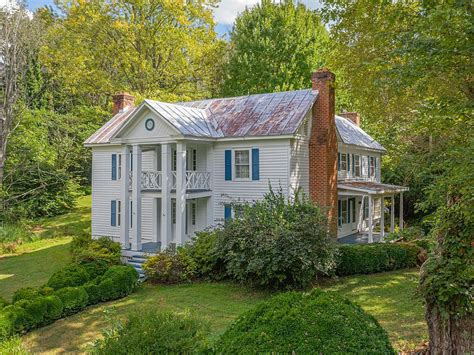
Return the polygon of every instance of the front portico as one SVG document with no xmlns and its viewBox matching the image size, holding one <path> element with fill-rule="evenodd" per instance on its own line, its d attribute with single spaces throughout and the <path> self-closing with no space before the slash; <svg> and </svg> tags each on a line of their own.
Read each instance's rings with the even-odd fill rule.
<svg viewBox="0 0 474 355">
<path fill-rule="evenodd" d="M 338 228 L 338 237 L 340 242 L 355 243 L 370 243 L 383 241 L 385 234 L 385 199 L 390 197 L 390 232 L 393 232 L 395 228 L 395 197 L 399 195 L 399 228 L 403 230 L 403 193 L 409 190 L 407 187 L 386 184 L 370 181 L 342 181 L 338 183 L 338 205 L 339 209 Z M 374 229 L 378 224 L 379 232 L 375 234 Z"/>
</svg>

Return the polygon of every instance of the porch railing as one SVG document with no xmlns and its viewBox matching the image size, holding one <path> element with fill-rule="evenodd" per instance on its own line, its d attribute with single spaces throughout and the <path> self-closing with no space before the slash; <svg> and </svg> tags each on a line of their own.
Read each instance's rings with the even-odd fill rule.
<svg viewBox="0 0 474 355">
<path fill-rule="evenodd" d="M 371 181 L 373 182 L 380 181 L 378 174 L 378 171 L 375 172 L 375 175 L 370 176 L 369 174 L 365 173 L 361 173 L 360 175 L 356 175 L 351 172 L 353 171 L 343 170 L 339 170 L 338 173 L 338 180 L 342 180 L 363 181 Z"/>
<path fill-rule="evenodd" d="M 186 190 L 210 190 L 210 184 L 211 176 L 210 172 L 190 171 L 186 171 Z M 163 175 L 161 171 L 141 171 L 141 186 L 143 190 L 161 190 L 163 185 Z M 176 171 L 171 171 L 170 175 L 171 181 L 171 188 L 176 190 L 176 182 L 177 178 Z M 129 188 L 132 189 L 132 181 L 133 175 L 130 171 L 129 178 Z"/>
</svg>

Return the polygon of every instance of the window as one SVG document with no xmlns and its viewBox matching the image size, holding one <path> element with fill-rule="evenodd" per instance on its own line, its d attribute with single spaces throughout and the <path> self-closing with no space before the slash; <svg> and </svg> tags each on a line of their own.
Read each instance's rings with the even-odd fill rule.
<svg viewBox="0 0 474 355">
<path fill-rule="evenodd" d="M 235 176 L 236 179 L 249 179 L 250 177 L 250 150 L 235 150 L 234 153 Z"/>
<path fill-rule="evenodd" d="M 237 219 L 242 217 L 244 209 L 242 205 L 234 205 L 233 208 L 234 206 L 233 210 L 234 218 L 238 218 Z"/>
<path fill-rule="evenodd" d="M 343 205 L 341 207 L 342 211 L 342 223 L 348 223 L 348 205 L 347 200 L 343 199 L 341 204 Z"/>
<path fill-rule="evenodd" d="M 340 200 L 338 200 L 338 225 L 339 227 L 342 226 L 342 201 Z"/>
<path fill-rule="evenodd" d="M 375 157 L 369 156 L 369 177 L 371 177 L 375 176 Z"/>
<path fill-rule="evenodd" d="M 342 171 L 347 171 L 347 154 L 343 153 L 344 154 L 340 154 L 340 164 L 339 164 L 341 172 Z"/>
<path fill-rule="evenodd" d="M 364 203 L 363 218 L 363 219 L 367 219 L 369 215 L 369 214 L 368 197 L 365 197 L 363 203 Z"/>
<path fill-rule="evenodd" d="M 117 225 L 120 226 L 121 224 L 121 213 L 122 215 L 121 206 L 121 202 L 119 199 L 117 202 Z"/>
<path fill-rule="evenodd" d="M 191 204 L 191 223 L 192 225 L 196 225 L 196 218 L 197 206 L 195 201 L 194 200 Z"/>
<path fill-rule="evenodd" d="M 172 151 L 172 165 L 171 169 L 172 171 L 176 171 L 177 169 L 177 152 L 174 148 Z"/>
<path fill-rule="evenodd" d="M 354 171 L 355 177 L 360 177 L 361 175 L 361 168 L 360 155 L 354 155 Z"/>
<path fill-rule="evenodd" d="M 122 176 L 122 154 L 119 154 L 118 157 L 118 179 L 120 180 Z"/>
<path fill-rule="evenodd" d="M 348 176 L 350 172 L 351 174 L 352 172 L 352 154 L 347 154 L 347 166 Z"/>
<path fill-rule="evenodd" d="M 197 169 L 197 151 L 196 149 L 192 149 L 192 169 L 190 170 L 196 171 Z"/>
<path fill-rule="evenodd" d="M 176 224 L 176 200 L 172 200 L 171 207 L 171 216 L 172 224 Z"/>
<path fill-rule="evenodd" d="M 355 223 L 356 221 L 356 217 L 355 202 L 355 198 L 351 198 L 347 201 L 349 201 L 349 217 L 350 221 L 349 222 Z"/>
</svg>

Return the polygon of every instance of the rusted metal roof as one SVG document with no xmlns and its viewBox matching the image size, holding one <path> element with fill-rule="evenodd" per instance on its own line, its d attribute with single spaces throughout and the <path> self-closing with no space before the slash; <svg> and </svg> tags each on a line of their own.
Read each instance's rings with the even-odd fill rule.
<svg viewBox="0 0 474 355">
<path fill-rule="evenodd" d="M 314 103 L 317 97 L 317 92 L 310 89 L 275 93 L 250 95 L 237 97 L 218 99 L 214 99 L 179 103 L 182 105 L 203 110 L 206 112 L 206 119 L 220 132 L 226 137 L 269 136 L 290 135 L 295 133 L 301 122 Z"/>
<path fill-rule="evenodd" d="M 390 194 L 408 191 L 408 187 L 394 185 L 368 181 L 345 181 L 338 184 L 338 188 L 341 189 L 365 192 L 369 194 Z"/>
<path fill-rule="evenodd" d="M 349 119 L 337 115 L 335 116 L 337 130 L 341 139 L 344 144 L 354 145 L 369 149 L 384 152 L 386 152 L 385 148 L 364 131 L 360 127 L 355 124 Z"/>
</svg>

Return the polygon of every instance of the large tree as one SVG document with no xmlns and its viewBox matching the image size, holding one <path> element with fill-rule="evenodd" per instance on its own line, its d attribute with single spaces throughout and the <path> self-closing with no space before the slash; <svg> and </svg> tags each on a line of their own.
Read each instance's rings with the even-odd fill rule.
<svg viewBox="0 0 474 355">
<path fill-rule="evenodd" d="M 286 0 L 279 3 L 268 0 L 263 0 L 260 4 L 245 10 L 236 20 L 230 38 L 230 47 L 223 88 L 223 95 L 238 95 L 291 90 L 306 88 L 311 86 L 311 73 L 325 63 L 324 56 L 328 38 L 327 32 L 322 23 L 319 15 L 302 4 L 297 4 L 291 0 Z"/>
<path fill-rule="evenodd" d="M 430 333 L 430 352 L 437 354 L 467 353 L 473 348 L 472 291 L 474 272 L 472 246 L 474 231 L 474 133 L 473 105 L 474 99 L 472 47 L 474 28 L 472 3 L 466 1 L 450 2 L 424 1 L 369 1 L 324 0 L 324 13 L 331 28 L 332 51 L 330 61 L 343 75 L 344 79 L 339 89 L 348 91 L 352 99 L 349 108 L 361 112 L 365 127 L 390 150 L 383 167 L 387 181 L 411 186 L 408 202 L 426 216 L 423 221 L 425 226 L 431 227 L 431 235 L 438 240 L 436 249 L 423 268 L 420 288 L 426 300 L 426 316 Z"/>
<path fill-rule="evenodd" d="M 63 18 L 57 21 L 49 33 L 47 45 L 42 48 L 41 59 L 52 76 L 54 81 L 59 82 L 69 94 L 85 96 L 98 103 L 103 98 L 120 90 L 127 90 L 143 96 L 172 100 L 207 96 L 214 91 L 216 84 L 216 73 L 214 67 L 221 57 L 223 42 L 216 37 L 212 13 L 216 0 L 188 1 L 159 0 L 153 1 L 129 0 L 107 1 L 91 1 L 61 2 L 60 7 L 63 13 Z"/>
</svg>

